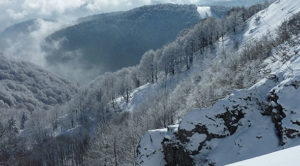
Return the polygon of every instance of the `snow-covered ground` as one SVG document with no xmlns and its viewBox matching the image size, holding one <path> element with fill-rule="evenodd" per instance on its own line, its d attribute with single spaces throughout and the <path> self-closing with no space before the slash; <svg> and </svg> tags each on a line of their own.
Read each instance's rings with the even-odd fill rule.
<svg viewBox="0 0 300 166">
<path fill-rule="evenodd" d="M 162 145 L 161 143 L 165 136 L 167 132 L 167 129 L 159 129 L 157 130 L 152 130 L 148 131 L 141 139 L 140 144 L 140 146 L 144 148 L 139 148 L 138 154 L 139 156 L 137 159 L 137 163 L 138 165 L 149 166 L 156 166 L 165 165 L 166 163 L 164 159 L 163 158 L 164 155 L 162 151 Z M 151 158 L 147 158 L 150 160 L 144 160 L 149 156 L 151 156 Z"/>
<path fill-rule="evenodd" d="M 250 43 L 255 42 L 265 35 L 275 38 L 277 33 L 276 32 L 278 28 L 282 23 L 290 18 L 294 14 L 300 12 L 300 1 L 288 0 L 278 0 L 273 3 L 267 8 L 257 13 L 247 20 L 247 23 L 244 29 L 239 33 L 232 35 L 232 34 L 224 36 L 224 39 L 220 39 L 217 46 L 219 54 L 224 50 L 234 50 L 237 42 L 241 51 L 245 47 Z"/>
<path fill-rule="evenodd" d="M 295 166 L 299 165 L 300 161 L 300 156 L 299 158 L 300 150 L 300 146 L 296 146 L 296 147 L 289 148 L 284 150 L 282 150 L 268 154 L 254 158 L 246 160 L 231 164 L 227 165 L 228 166 L 272 166 Z"/>
<path fill-rule="evenodd" d="M 143 104 L 148 101 L 151 97 L 157 93 L 157 91 L 156 91 L 158 87 L 157 86 L 153 84 L 148 83 L 135 89 L 130 93 L 129 101 L 127 104 L 123 97 L 119 97 L 115 100 L 117 105 L 119 106 L 120 110 L 125 111 L 130 111 L 130 112 L 136 109 L 138 106 Z"/>
<path fill-rule="evenodd" d="M 196 8 L 198 9 L 197 10 L 200 15 L 201 18 L 206 18 L 212 16 L 211 7 L 207 6 L 200 6 Z"/>
<path fill-rule="evenodd" d="M 204 155 L 217 165 L 221 165 L 235 161 L 241 160 L 265 154 L 283 148 L 298 145 L 300 144 L 299 133 L 300 129 L 299 122 L 299 114 L 300 106 L 298 101 L 300 92 L 298 87 L 300 78 L 299 68 L 300 60 L 300 54 L 295 55 L 295 52 L 299 52 L 300 48 L 300 43 L 296 36 L 294 40 L 299 44 L 295 46 L 285 45 L 280 46 L 274 53 L 283 54 L 284 50 L 288 50 L 287 56 L 294 57 L 286 62 L 280 59 L 276 63 L 272 63 L 266 68 L 272 70 L 271 75 L 276 76 L 274 80 L 267 78 L 262 80 L 249 89 L 243 90 L 236 90 L 228 97 L 218 102 L 212 107 L 200 110 L 195 110 L 187 114 L 179 126 L 179 130 L 189 131 L 194 132 L 196 126 L 205 126 L 210 135 L 226 136 L 226 138 L 218 139 L 213 139 L 206 142 L 200 154 L 193 157 L 198 160 Z M 273 114 L 279 114 L 277 109 L 279 104 L 283 109 L 284 117 L 280 123 L 282 126 L 282 133 L 276 130 L 270 116 L 262 116 L 262 107 L 259 103 L 264 103 L 271 106 Z M 225 121 L 224 117 L 216 118 L 219 115 L 226 114 L 228 110 L 234 110 L 233 114 L 238 115 L 240 110 L 244 115 L 240 120 L 236 119 L 240 116 L 232 116 L 231 127 L 238 127 L 233 136 Z M 270 101 L 266 100 L 272 96 L 277 96 L 278 100 Z M 186 146 L 186 150 L 195 151 L 190 146 Z M 282 139 L 284 146 L 279 146 L 281 139 Z M 189 138 L 193 138 L 197 131 Z M 278 139 L 278 134 L 283 136 Z M 229 148 L 232 153 L 227 153 Z M 206 150 L 207 147 L 213 151 Z M 273 91 L 276 94 L 272 95 Z"/>
<path fill-rule="evenodd" d="M 224 165 L 262 155 L 286 148 L 294 146 L 300 145 L 300 106 L 298 101 L 300 92 L 300 70 L 299 66 L 300 62 L 300 40 L 299 36 L 292 38 L 293 43 L 286 43 L 279 46 L 273 50 L 273 56 L 264 62 L 269 65 L 264 70 L 271 70 L 270 75 L 257 83 L 249 89 L 237 90 L 233 91 L 231 95 L 219 101 L 211 107 L 205 108 L 200 110 L 196 109 L 188 113 L 180 123 L 178 127 L 171 126 L 167 129 L 152 130 L 142 138 L 137 161 L 139 165 L 148 165 L 144 163 L 155 163 L 155 165 L 166 162 L 167 155 L 158 156 L 158 154 L 168 154 L 174 158 L 187 154 L 188 158 L 183 158 L 183 161 L 191 159 L 195 165 Z M 174 152 L 180 152 L 179 156 L 168 149 L 168 145 L 177 150 Z M 283 54 L 291 58 L 288 60 L 282 59 Z M 150 135 L 155 132 L 159 137 Z"/>
<path fill-rule="evenodd" d="M 283 21 L 287 20 L 293 15 L 299 12 L 300 10 L 300 1 L 290 0 L 277 0 L 277 1 L 273 3 L 266 9 L 261 11 L 256 14 L 249 20 L 248 25 L 244 33 L 243 38 L 243 43 L 246 43 L 254 39 L 258 39 L 264 35 L 268 33 L 274 34 L 275 30 L 281 25 Z"/>
</svg>

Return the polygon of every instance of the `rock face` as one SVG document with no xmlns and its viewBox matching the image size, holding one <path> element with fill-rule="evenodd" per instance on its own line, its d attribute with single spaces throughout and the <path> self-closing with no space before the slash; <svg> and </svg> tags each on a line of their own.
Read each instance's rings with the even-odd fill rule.
<svg viewBox="0 0 300 166">
<path fill-rule="evenodd" d="M 164 154 L 159 158 L 166 163 L 160 165 L 177 165 L 181 166 L 196 165 L 222 165 L 250 158 L 300 144 L 300 105 L 299 101 L 300 97 L 300 41 L 296 36 L 291 43 L 286 43 L 273 50 L 273 57 L 266 60 L 267 67 L 263 70 L 271 71 L 270 75 L 257 83 L 249 89 L 239 90 L 232 91 L 232 94 L 217 102 L 213 106 L 202 109 L 196 109 L 188 113 L 179 124 L 177 128 L 168 129 L 162 133 L 165 136 L 157 141 L 160 145 L 156 150 Z M 141 153 L 138 165 L 144 165 L 141 159 L 145 161 L 153 159 L 151 155 L 145 157 Z M 140 149 L 145 148 L 141 145 Z"/>
</svg>

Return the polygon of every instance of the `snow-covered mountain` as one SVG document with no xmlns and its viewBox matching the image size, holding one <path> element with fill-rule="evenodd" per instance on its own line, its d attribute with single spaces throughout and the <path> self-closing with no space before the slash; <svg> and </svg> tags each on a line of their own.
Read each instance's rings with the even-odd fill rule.
<svg viewBox="0 0 300 166">
<path fill-rule="evenodd" d="M 64 79 L 57 75 L 40 68 L 34 64 L 6 57 L 1 54 L 0 59 L 0 114 L 4 113 L 10 110 L 25 111 L 48 110 L 52 108 L 57 105 L 61 105 L 65 103 L 71 99 L 74 94 L 78 91 L 78 87 L 72 83 Z"/>
<path fill-rule="evenodd" d="M 137 165 L 145 166 L 182 165 L 224 165 L 294 146 L 300 144 L 299 106 L 300 68 L 300 3 L 292 0 L 279 0 L 271 5 L 267 3 L 253 6 L 249 8 L 238 7 L 232 8 L 227 12 L 228 8 L 190 5 L 162 5 L 146 6 L 128 11 L 96 15 L 80 19 L 78 24 L 61 30 L 48 37 L 46 43 L 38 39 L 38 46 L 35 50 L 40 51 L 40 43 L 45 44 L 44 49 L 52 53 L 47 60 L 57 72 L 65 72 L 69 64 L 73 65 L 73 69 L 85 68 L 87 72 L 82 72 L 84 77 L 91 73 L 89 69 L 95 67 L 99 71 L 101 63 L 112 65 L 111 71 L 127 65 L 138 64 L 130 67 L 125 67 L 115 72 L 109 72 L 99 76 L 85 86 L 80 87 L 56 75 L 30 63 L 0 55 L 0 164 L 15 165 Z M 12 28 L 12 32 L 29 33 L 38 38 L 44 38 L 43 33 L 30 33 L 30 24 L 25 23 L 22 29 Z M 107 53 L 106 59 L 99 55 L 103 51 Z M 48 24 L 38 21 L 39 25 L 44 25 L 47 31 Z M 144 51 L 153 47 L 160 49 Z M 19 48 L 21 55 L 25 51 Z M 70 75 L 76 71 L 69 70 Z"/>
<path fill-rule="evenodd" d="M 263 63 L 263 67 L 260 72 L 269 74 L 248 89 L 235 90 L 227 97 L 218 101 L 212 106 L 200 109 L 194 109 L 188 112 L 178 124 L 162 129 L 150 130 L 141 138 L 138 149 L 137 164 L 142 166 L 155 165 L 223 165 L 243 160 L 290 147 L 295 146 L 300 144 L 300 134 L 299 115 L 300 106 L 298 101 L 300 92 L 299 90 L 300 74 L 299 66 L 300 64 L 300 45 L 299 34 L 273 49 L 270 56 Z M 234 45 L 232 40 L 239 41 L 241 50 L 250 42 L 256 41 L 268 33 L 276 33 L 277 29 L 282 22 L 287 20 L 300 11 L 300 3 L 292 0 L 281 0 L 273 3 L 266 9 L 258 13 L 248 20 L 246 28 L 239 34 L 231 36 L 225 37 L 220 48 L 226 48 L 230 50 Z M 299 26 L 299 13 L 296 20 L 294 24 Z"/>
</svg>

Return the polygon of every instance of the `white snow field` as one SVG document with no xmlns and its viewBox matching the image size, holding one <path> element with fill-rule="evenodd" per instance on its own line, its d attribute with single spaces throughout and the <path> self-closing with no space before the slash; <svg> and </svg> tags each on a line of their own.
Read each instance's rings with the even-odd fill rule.
<svg viewBox="0 0 300 166">
<path fill-rule="evenodd" d="M 274 34 L 275 30 L 281 25 L 283 21 L 287 20 L 294 14 L 295 14 L 300 11 L 300 1 L 296 0 L 277 0 L 277 1 L 273 3 L 266 9 L 261 11 L 256 14 L 249 20 L 247 28 L 244 33 L 243 38 L 243 43 L 245 43 L 249 42 L 254 39 L 258 39 L 264 35 L 268 33 Z"/>
<path fill-rule="evenodd" d="M 300 156 L 299 158 L 300 150 L 300 146 L 295 146 L 297 147 L 294 147 L 278 151 L 268 154 L 250 159 L 227 165 L 228 166 L 272 166 L 298 166 L 300 163 Z"/>
<path fill-rule="evenodd" d="M 212 16 L 211 7 L 207 6 L 201 6 L 197 7 L 197 10 L 200 15 L 200 16 L 202 19 L 205 18 Z"/>
<path fill-rule="evenodd" d="M 217 47 L 220 54 L 223 49 L 230 50 L 234 50 L 235 42 L 239 42 L 239 50 L 243 50 L 241 48 L 247 47 L 248 43 L 255 42 L 265 35 L 275 38 L 276 36 L 276 32 L 278 28 L 282 23 L 290 18 L 294 14 L 300 12 L 300 1 L 290 0 L 278 0 L 273 3 L 267 8 L 257 13 L 247 20 L 247 24 L 242 32 L 234 35 L 226 35 L 223 40 L 220 39 Z"/>
</svg>

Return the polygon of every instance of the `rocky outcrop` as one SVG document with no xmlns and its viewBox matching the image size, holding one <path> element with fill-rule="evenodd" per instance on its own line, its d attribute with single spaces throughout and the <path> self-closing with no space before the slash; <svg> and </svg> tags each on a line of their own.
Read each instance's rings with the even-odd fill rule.
<svg viewBox="0 0 300 166">
<path fill-rule="evenodd" d="M 232 95 L 216 103 L 214 106 L 200 110 L 194 110 L 186 115 L 180 124 L 177 133 L 167 134 L 162 142 L 164 157 L 167 166 L 176 165 L 182 166 L 195 165 L 222 165 L 230 162 L 234 162 L 236 156 L 241 156 L 246 154 L 247 158 L 252 157 L 256 155 L 246 151 L 241 154 L 237 151 L 243 151 L 242 149 L 254 148 L 259 151 L 263 147 L 259 147 L 255 143 L 262 142 L 268 143 L 268 137 L 273 134 L 273 143 L 275 150 L 278 145 L 288 147 L 298 142 L 300 137 L 299 130 L 299 124 L 298 117 L 300 105 L 294 111 L 284 106 L 285 100 L 282 94 L 288 88 L 294 88 L 291 83 L 289 87 L 284 83 L 282 90 L 277 86 L 269 89 L 265 87 L 271 87 L 279 82 L 275 79 L 264 79 L 263 81 L 248 90 L 235 91 Z M 231 148 L 238 150 L 233 150 L 232 155 L 228 155 L 232 158 L 222 159 L 218 163 L 219 157 L 210 154 L 219 150 L 223 152 L 227 149 L 218 146 L 228 141 L 234 143 Z M 254 137 L 254 142 L 249 141 L 245 138 L 240 137 L 241 134 L 247 137 Z M 296 99 L 300 91 L 290 95 L 290 97 Z M 259 116 L 265 120 L 264 124 L 255 118 Z M 257 126 L 262 129 L 256 130 Z M 286 81 L 285 79 L 280 81 Z M 270 125 L 272 126 L 270 131 Z M 241 159 L 245 159 L 243 156 Z"/>
<path fill-rule="evenodd" d="M 280 60 L 281 56 L 276 57 L 278 61 L 269 64 L 265 69 L 271 71 L 270 76 L 263 79 L 250 88 L 242 90 L 235 90 L 232 94 L 217 102 L 213 106 L 202 109 L 195 109 L 186 114 L 178 126 L 165 129 L 164 135 L 159 141 L 161 154 L 165 165 L 169 166 L 174 165 L 182 166 L 199 165 L 223 165 L 268 153 L 300 144 L 300 104 L 298 100 L 300 97 L 300 90 L 299 86 L 300 78 L 300 53 L 299 55 L 300 46 L 295 44 L 287 49 L 282 49 L 286 55 L 292 55 L 288 59 Z M 276 54 L 280 54 L 280 50 L 276 50 Z M 148 159 L 153 158 L 149 154 Z M 298 54 L 294 55 L 295 51 Z"/>
<path fill-rule="evenodd" d="M 283 110 L 282 106 L 278 103 L 278 98 L 279 98 L 276 94 L 274 90 L 273 90 L 267 98 L 267 104 L 266 108 L 263 109 L 262 115 L 269 116 L 271 116 L 273 122 L 276 130 L 276 134 L 278 135 L 280 144 L 281 146 L 285 144 L 283 138 L 284 136 L 282 124 L 282 120 L 286 117 L 286 115 Z"/>
</svg>

